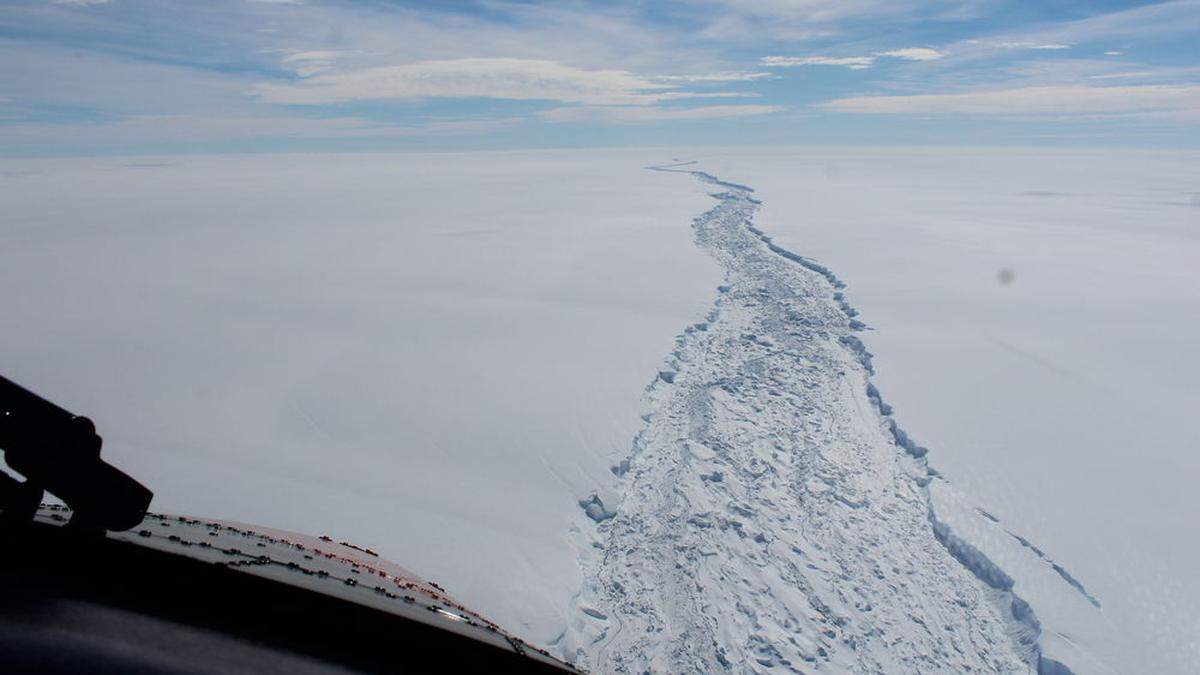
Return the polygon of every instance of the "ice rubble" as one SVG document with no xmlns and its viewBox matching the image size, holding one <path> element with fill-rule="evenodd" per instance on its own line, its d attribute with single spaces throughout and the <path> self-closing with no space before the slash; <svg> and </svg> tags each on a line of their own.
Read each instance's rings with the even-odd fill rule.
<svg viewBox="0 0 1200 675">
<path fill-rule="evenodd" d="M 727 278 L 708 317 L 681 333 L 662 373 L 646 388 L 649 411 L 629 457 L 612 470 L 623 479 L 623 498 L 611 512 L 597 496 L 580 502 L 597 525 L 577 532 L 585 579 L 571 624 L 556 645 L 562 655 L 585 668 L 605 672 L 809 671 L 1071 672 L 1040 653 L 1041 628 L 1031 607 L 1013 592 L 1013 578 L 938 518 L 928 485 L 937 475 L 925 462 L 926 451 L 902 432 L 869 377 L 873 373 L 867 348 L 854 332 L 865 328 L 840 291 L 845 285 L 826 267 L 780 248 L 750 223 L 759 204 L 750 189 L 677 164 L 655 168 L 689 173 L 717 188 L 718 205 L 694 221 L 696 242 L 722 265 Z"/>
</svg>

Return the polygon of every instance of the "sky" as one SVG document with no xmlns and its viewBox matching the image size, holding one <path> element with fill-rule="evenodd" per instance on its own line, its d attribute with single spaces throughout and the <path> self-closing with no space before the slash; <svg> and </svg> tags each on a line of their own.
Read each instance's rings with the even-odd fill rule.
<svg viewBox="0 0 1200 675">
<path fill-rule="evenodd" d="M 1200 147 L 1200 0 L 1153 3 L 1069 0 L 614 0 L 539 2 L 508 0 L 395 1 L 391 0 L 0 0 L 0 156 L 72 156 L 161 153 L 507 149 L 567 147 L 793 145 Z"/>
</svg>

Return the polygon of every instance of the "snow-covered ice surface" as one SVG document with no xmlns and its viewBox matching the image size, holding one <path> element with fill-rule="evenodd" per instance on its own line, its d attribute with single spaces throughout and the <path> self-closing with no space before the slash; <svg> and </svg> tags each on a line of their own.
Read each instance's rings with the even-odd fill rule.
<svg viewBox="0 0 1200 675">
<path fill-rule="evenodd" d="M 960 575 L 911 580 L 925 602 L 872 602 L 869 612 L 845 599 L 879 578 L 861 571 L 881 555 L 909 560 L 932 535 L 987 588 L 1008 588 L 1031 605 L 1025 626 L 1039 625 L 1038 651 L 1078 672 L 1196 672 L 1200 586 L 1194 520 L 1200 509 L 1195 431 L 1189 416 L 1196 406 L 1200 288 L 1195 154 L 1122 152 L 704 150 L 698 168 L 755 187 L 766 205 L 729 210 L 739 191 L 726 184 L 721 205 L 696 222 L 698 243 L 717 257 L 731 280 L 702 329 L 689 328 L 647 394 L 647 425 L 634 444 L 627 472 L 609 488 L 600 524 L 579 527 L 579 544 L 589 577 L 564 648 L 590 662 L 675 669 L 715 662 L 762 670 L 787 664 L 807 671 L 828 657 L 834 669 L 962 670 L 934 649 L 917 650 L 932 662 L 878 662 L 879 628 L 910 641 L 934 625 L 923 614 L 988 616 L 985 604 L 957 611 L 940 603 L 964 584 Z M 927 499 L 911 497 L 906 507 L 932 506 L 926 531 L 899 530 L 877 512 L 888 485 L 905 486 L 892 441 L 931 462 Z M 835 460 L 846 446 L 875 449 L 875 465 Z M 980 656 L 1005 650 L 995 633 L 970 643 Z M 858 403 L 838 402 L 840 377 L 861 385 Z M 875 352 L 873 387 L 864 378 L 869 368 L 844 354 Z M 799 321 L 804 339 L 790 342 L 780 315 Z M 1018 636 L 1012 655 L 1032 663 Z M 802 570 L 781 583 L 779 568 Z M 736 234 L 734 241 L 711 236 L 714 229 Z M 892 411 L 911 437 L 885 417 Z M 838 322 L 825 317 L 855 306 Z M 815 519 L 826 529 L 797 526 Z M 831 270 L 851 283 L 843 290 Z"/>
<path fill-rule="evenodd" d="M 633 444 L 633 454 L 613 469 L 625 477 L 616 514 L 598 520 L 596 532 L 579 532 L 587 580 L 577 600 L 579 609 L 562 651 L 584 667 L 609 672 L 805 671 L 830 669 L 841 672 L 1018 672 L 1039 666 L 1039 625 L 1026 603 L 1012 593 L 1012 580 L 938 519 L 926 488 L 930 481 L 923 450 L 907 442 L 869 381 L 871 361 L 857 334 L 863 327 L 841 293 L 842 283 L 827 269 L 775 246 L 751 225 L 758 203 L 750 189 L 693 170 L 692 175 L 712 186 L 720 203 L 695 221 L 697 243 L 717 259 L 726 273 L 716 305 L 704 321 L 688 327 L 649 391 L 646 426 Z M 684 172 L 679 165 L 661 170 Z"/>
<path fill-rule="evenodd" d="M 1 373 L 98 420 L 108 457 L 157 489 L 155 507 L 348 539 L 398 561 L 521 636 L 605 671 L 648 666 L 663 670 L 996 671 L 1035 668 L 1039 652 L 1080 672 L 1194 672 L 1200 669 L 1200 539 L 1192 535 L 1200 508 L 1200 458 L 1192 416 L 1200 400 L 1197 156 L 1186 153 L 699 149 L 676 172 L 644 170 L 682 151 L 587 151 L 406 155 L 321 155 L 0 161 Z"/>
<path fill-rule="evenodd" d="M 352 540 L 412 569 L 524 639 L 544 644 L 561 632 L 579 573 L 567 530 L 580 513 L 575 501 L 608 473 L 609 456 L 624 452 L 641 423 L 638 397 L 680 328 L 702 315 L 720 278 L 716 265 L 692 244 L 687 222 L 710 203 L 700 184 L 642 170 L 663 152 L 600 151 L 405 155 L 313 155 L 24 160 L 0 161 L 0 369 L 5 375 L 96 421 L 111 460 L 156 490 L 155 508 Z"/>
</svg>

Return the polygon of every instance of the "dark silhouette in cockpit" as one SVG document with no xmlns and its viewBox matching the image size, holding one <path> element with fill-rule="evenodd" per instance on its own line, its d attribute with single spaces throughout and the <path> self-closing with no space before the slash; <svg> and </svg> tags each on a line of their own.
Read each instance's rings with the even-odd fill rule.
<svg viewBox="0 0 1200 675">
<path fill-rule="evenodd" d="M 61 500 L 73 511 L 69 527 L 79 530 L 128 530 L 142 522 L 153 496 L 151 490 L 100 458 L 102 440 L 90 418 L 75 415 L 5 378 L 0 377 L 0 447 L 4 452 L 7 465 L 26 479 L 23 483 L 0 470 L 0 509 L 7 522 L 25 522 L 33 518 L 46 490 Z"/>
</svg>

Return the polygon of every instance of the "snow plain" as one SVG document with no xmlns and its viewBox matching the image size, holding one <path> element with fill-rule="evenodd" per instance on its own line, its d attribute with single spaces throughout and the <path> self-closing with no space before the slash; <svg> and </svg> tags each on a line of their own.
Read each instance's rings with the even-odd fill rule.
<svg viewBox="0 0 1200 675">
<path fill-rule="evenodd" d="M 532 642 L 547 643 L 561 631 L 580 574 L 567 531 L 582 515 L 575 502 L 608 472 L 609 456 L 623 454 L 641 424 L 639 396 L 680 329 L 703 314 L 719 281 L 715 264 L 693 246 L 688 222 L 711 202 L 697 183 L 641 170 L 662 152 L 465 154 L 461 155 L 252 156 L 6 161 L 0 166 L 0 285 L 3 289 L 0 373 L 98 421 L 107 457 L 156 490 L 155 509 L 346 538 L 437 581 L 478 611 Z"/>
<path fill-rule="evenodd" d="M 638 417 L 660 402 L 677 335 L 707 318 L 727 272 L 696 243 L 692 220 L 713 208 L 712 186 L 687 175 L 642 169 L 679 155 L 723 179 L 751 185 L 761 202 L 753 225 L 787 250 L 818 260 L 849 285 L 843 293 L 870 329 L 856 332 L 875 355 L 873 382 L 941 476 L 928 485 L 942 519 L 1013 578 L 1043 624 L 1042 648 L 1080 672 L 1193 672 L 1200 663 L 1197 435 L 1189 419 L 1199 400 L 1200 257 L 1197 157 L 1190 153 L 863 150 L 572 151 L 466 155 L 250 156 L 0 161 L 0 281 L 6 289 L 0 368 L 6 375 L 98 420 L 108 456 L 158 490 L 155 508 L 321 534 L 325 531 L 366 545 L 442 584 L 463 601 L 527 639 L 561 648 L 563 626 L 579 618 L 577 546 L 597 529 L 618 522 L 627 480 L 608 468 L 631 456 L 635 434 L 658 428 Z M 576 501 L 594 494 L 619 515 L 598 525 Z M 1102 604 L 1098 609 L 1054 567 L 1057 564 Z M 763 320 L 741 306 L 730 314 L 747 325 Z"/>
</svg>

